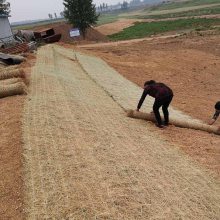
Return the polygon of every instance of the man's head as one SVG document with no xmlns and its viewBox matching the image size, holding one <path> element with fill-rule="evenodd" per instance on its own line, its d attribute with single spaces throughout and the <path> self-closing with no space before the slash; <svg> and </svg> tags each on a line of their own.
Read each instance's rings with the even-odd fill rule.
<svg viewBox="0 0 220 220">
<path fill-rule="evenodd" d="M 216 103 L 215 106 L 216 111 L 220 112 L 220 101 Z"/>
<path fill-rule="evenodd" d="M 151 81 L 147 81 L 144 83 L 144 87 L 148 86 L 149 85 L 155 84 L 157 82 L 153 80 L 149 80 Z"/>
</svg>

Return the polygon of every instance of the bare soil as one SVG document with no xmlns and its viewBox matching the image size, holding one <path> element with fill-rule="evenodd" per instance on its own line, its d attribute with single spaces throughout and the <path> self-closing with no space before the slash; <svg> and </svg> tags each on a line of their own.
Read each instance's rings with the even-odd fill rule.
<svg viewBox="0 0 220 220">
<path fill-rule="evenodd" d="M 135 22 L 140 21 L 142 20 L 134 19 L 121 19 L 117 21 L 112 23 L 101 25 L 95 28 L 96 30 L 105 35 L 109 35 L 120 32 L 122 30 L 133 25 Z"/>
<path fill-rule="evenodd" d="M 24 99 L 23 95 L 19 97 L 12 97 L 8 98 L 0 99 L 0 111 L 1 115 L 0 124 L 1 124 L 0 129 L 1 135 L 0 144 L 1 148 L 0 159 L 1 184 L 0 189 L 1 194 L 0 199 L 0 214 L 2 219 L 17 219 L 21 220 L 24 218 L 23 213 L 23 209 L 22 205 L 23 199 L 23 193 L 22 188 L 23 184 L 22 179 L 22 161 L 21 157 L 22 153 L 22 146 L 21 121 Z"/>
<path fill-rule="evenodd" d="M 106 36 L 101 33 L 93 28 L 92 27 L 87 29 L 85 38 L 84 40 L 83 36 L 77 37 L 73 37 L 75 38 L 70 37 L 70 31 L 73 27 L 72 25 L 64 22 L 59 22 L 61 23 L 52 24 L 41 26 L 34 28 L 34 31 L 40 31 L 49 28 L 53 28 L 56 34 L 62 34 L 62 36 L 60 42 L 69 43 L 75 43 L 79 44 L 91 42 L 106 42 L 108 41 Z"/>
<path fill-rule="evenodd" d="M 26 96 L 15 96 L 11 97 L 0 99 L 0 112 L 1 116 L 0 121 L 0 131 L 1 135 L 0 142 L 0 171 L 1 175 L 0 196 L 0 218 L 6 220 L 6 219 L 21 220 L 25 218 L 24 212 L 23 201 L 23 165 L 22 156 L 23 152 L 22 143 L 23 145 L 22 136 L 22 131 L 21 129 L 22 125 L 23 109 L 24 103 Z M 18 68 L 24 68 L 27 75 L 30 76 L 30 68 L 34 63 L 34 58 L 35 58 L 33 54 L 26 54 L 28 61 L 21 64 Z"/>
<path fill-rule="evenodd" d="M 201 119 L 206 122 L 211 118 L 214 112 L 214 105 L 220 98 L 220 77 L 219 73 L 220 63 L 220 41 L 219 34 L 215 36 L 190 36 L 171 39 L 165 39 L 155 38 L 155 40 L 149 41 L 133 42 L 125 44 L 105 44 L 105 47 L 95 47 L 80 49 L 83 51 L 100 57 L 124 76 L 138 85 L 142 87 L 145 81 L 151 79 L 165 83 L 173 89 L 175 96 L 172 105 L 195 118 Z M 158 131 L 158 135 L 165 135 L 170 143 L 177 143 L 185 152 L 210 169 L 215 171 L 220 175 L 220 140 L 218 136 L 196 131 L 184 129 L 179 129 L 171 126 L 170 128 L 162 131 Z M 220 126 L 220 119 L 215 123 Z"/>
</svg>

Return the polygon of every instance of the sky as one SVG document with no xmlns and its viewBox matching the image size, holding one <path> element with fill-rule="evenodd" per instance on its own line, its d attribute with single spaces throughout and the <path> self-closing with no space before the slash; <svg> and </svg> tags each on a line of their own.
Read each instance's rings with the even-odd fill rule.
<svg viewBox="0 0 220 220">
<path fill-rule="evenodd" d="M 11 5 L 11 15 L 10 20 L 11 22 L 20 21 L 42 19 L 48 18 L 48 13 L 54 14 L 55 12 L 59 15 L 60 12 L 63 11 L 63 0 L 7 0 Z M 106 3 L 109 5 L 113 4 L 117 4 L 119 2 L 123 2 L 123 0 L 93 0 L 94 4 L 98 5 L 101 3 Z"/>
</svg>

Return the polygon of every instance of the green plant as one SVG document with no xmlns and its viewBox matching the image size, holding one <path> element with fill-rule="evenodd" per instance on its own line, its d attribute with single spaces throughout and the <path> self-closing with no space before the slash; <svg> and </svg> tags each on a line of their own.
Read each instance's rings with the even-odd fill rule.
<svg viewBox="0 0 220 220">
<path fill-rule="evenodd" d="M 139 22 L 134 24 L 134 26 L 130 27 L 129 27 L 118 33 L 108 36 L 112 40 L 125 40 L 130 39 L 141 38 L 153 35 L 170 31 L 176 31 L 190 29 L 197 29 L 195 28 L 203 29 L 207 29 L 211 28 L 212 25 L 220 24 L 220 19 L 212 19 L 200 18 L 196 19 L 190 18 L 192 19 L 183 19 L 166 21 L 150 22 Z"/>
<path fill-rule="evenodd" d="M 65 5 L 64 14 L 65 18 L 74 26 L 78 28 L 79 28 L 83 35 L 83 37 L 85 37 L 86 29 L 92 25 L 96 24 L 99 15 L 96 14 L 96 10 L 92 0 L 64 0 L 64 7 Z"/>
</svg>

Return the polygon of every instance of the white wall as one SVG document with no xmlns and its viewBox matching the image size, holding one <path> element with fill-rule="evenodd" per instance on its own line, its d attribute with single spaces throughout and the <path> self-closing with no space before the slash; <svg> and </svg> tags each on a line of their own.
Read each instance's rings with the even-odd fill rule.
<svg viewBox="0 0 220 220">
<path fill-rule="evenodd" d="M 11 35 L 13 35 L 11 29 L 9 21 L 7 17 L 0 17 L 0 42 L 2 41 L 7 42 L 13 40 L 13 36 Z"/>
</svg>

